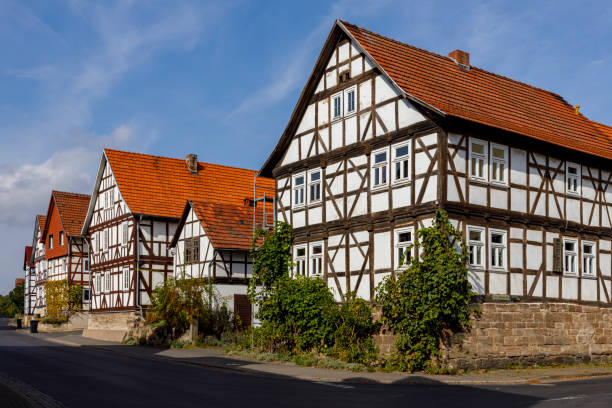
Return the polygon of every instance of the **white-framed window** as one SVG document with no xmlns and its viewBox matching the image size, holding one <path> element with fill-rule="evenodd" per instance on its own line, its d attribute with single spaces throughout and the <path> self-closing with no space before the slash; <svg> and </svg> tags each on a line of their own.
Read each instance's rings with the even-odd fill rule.
<svg viewBox="0 0 612 408">
<path fill-rule="evenodd" d="M 102 284 L 102 277 L 99 273 L 96 277 L 96 293 L 100 293 L 103 291 Z"/>
<path fill-rule="evenodd" d="M 596 256 L 595 249 L 596 247 L 594 242 L 586 241 L 582 241 L 582 263 L 583 267 L 582 274 L 585 276 L 596 276 Z"/>
<path fill-rule="evenodd" d="M 577 240 L 573 239 L 564 239 L 564 258 L 564 263 L 563 267 L 564 273 L 573 275 L 577 273 L 577 259 L 578 255 L 577 246 Z"/>
<path fill-rule="evenodd" d="M 293 206 L 296 207 L 303 206 L 305 203 L 305 181 L 306 177 L 304 172 L 293 176 Z"/>
<path fill-rule="evenodd" d="M 62 246 L 65 244 L 65 236 L 63 231 L 60 231 L 59 234 L 60 241 L 59 245 Z"/>
<path fill-rule="evenodd" d="M 90 301 L 90 288 L 88 287 L 83 287 L 82 295 L 82 299 L 83 303 L 89 303 Z"/>
<path fill-rule="evenodd" d="M 67 273 L 67 263 L 65 259 L 63 259 L 62 262 L 62 271 L 64 274 Z"/>
<path fill-rule="evenodd" d="M 391 148 L 392 153 L 393 167 L 392 171 L 393 173 L 393 181 L 394 183 L 408 180 L 410 174 L 409 157 L 410 150 L 409 143 L 405 143 L 401 144 L 395 145 Z"/>
<path fill-rule="evenodd" d="M 332 119 L 333 120 L 335 120 L 341 118 L 343 114 L 343 100 L 342 102 L 343 96 L 341 92 L 331 96 Z"/>
<path fill-rule="evenodd" d="M 128 231 L 129 225 L 127 221 L 122 224 L 122 241 L 123 245 L 127 245 L 129 240 L 129 235 Z"/>
<path fill-rule="evenodd" d="M 306 275 L 306 245 L 294 246 L 294 250 L 295 276 L 302 275 Z"/>
<path fill-rule="evenodd" d="M 323 259 L 323 242 L 318 242 L 310 244 L 310 276 L 318 276 L 322 275 L 323 269 L 322 271 Z"/>
<path fill-rule="evenodd" d="M 128 268 L 124 268 L 122 274 L 123 289 L 126 290 L 128 290 L 130 285 L 130 273 Z"/>
<path fill-rule="evenodd" d="M 110 292 L 112 290 L 111 285 L 111 273 L 109 272 L 108 271 L 105 275 L 105 290 L 106 292 Z"/>
<path fill-rule="evenodd" d="M 372 167 L 371 171 L 372 175 L 372 188 L 377 188 L 386 186 L 388 181 L 388 149 L 384 148 L 373 152 L 372 155 Z"/>
<path fill-rule="evenodd" d="M 492 269 L 506 270 L 506 246 L 507 248 L 506 240 L 507 236 L 506 231 L 490 229 L 489 232 L 489 243 L 490 253 L 489 264 Z"/>
<path fill-rule="evenodd" d="M 413 233 L 414 229 L 411 227 L 407 227 L 405 228 L 401 228 L 395 229 L 394 233 L 395 253 L 395 264 L 397 269 L 403 269 L 407 267 L 410 261 L 412 254 L 411 246 L 413 243 L 414 234 Z"/>
<path fill-rule="evenodd" d="M 478 139 L 470 138 L 470 144 L 469 148 L 470 152 L 470 178 L 483 181 L 487 181 L 487 169 L 488 165 L 487 148 L 487 142 Z"/>
<path fill-rule="evenodd" d="M 344 90 L 344 109 L 345 115 L 349 115 L 356 112 L 356 85 Z"/>
<path fill-rule="evenodd" d="M 476 267 L 482 267 L 484 264 L 483 260 L 484 256 L 484 228 L 478 227 L 468 227 L 467 233 L 468 237 L 469 265 Z"/>
<path fill-rule="evenodd" d="M 566 168 L 566 192 L 569 194 L 579 195 L 581 186 L 581 175 L 580 166 L 576 164 L 571 163 L 567 163 Z"/>
<path fill-rule="evenodd" d="M 104 248 L 103 246 L 104 251 L 107 251 L 109 247 L 109 230 L 108 228 L 104 230 Z"/>
<path fill-rule="evenodd" d="M 89 259 L 84 259 L 83 258 L 82 263 L 83 272 L 89 272 L 90 268 L 89 265 Z"/>
<path fill-rule="evenodd" d="M 508 148 L 505 146 L 494 144 L 492 142 L 490 152 L 490 179 L 492 183 L 506 185 L 508 184 L 508 173 L 507 164 Z"/>
<path fill-rule="evenodd" d="M 54 244 L 53 235 L 54 234 L 50 234 L 48 238 L 48 245 L 49 249 L 53 249 Z"/>
<path fill-rule="evenodd" d="M 317 203 L 321 201 L 321 175 L 322 173 L 320 169 L 313 170 L 308 173 L 308 185 L 309 183 L 308 190 L 309 188 L 308 202 L 309 204 L 313 203 Z"/>
</svg>

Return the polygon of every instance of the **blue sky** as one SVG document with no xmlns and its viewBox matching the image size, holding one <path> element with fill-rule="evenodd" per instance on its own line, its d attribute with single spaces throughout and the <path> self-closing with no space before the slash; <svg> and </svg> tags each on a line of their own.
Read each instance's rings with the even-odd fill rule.
<svg viewBox="0 0 612 408">
<path fill-rule="evenodd" d="M 34 214 L 46 212 L 51 189 L 90 193 L 102 148 L 106 146 L 174 157 L 196 152 L 200 160 L 258 169 L 277 142 L 335 18 L 341 18 L 402 41 L 443 54 L 459 48 L 471 53 L 471 64 L 560 94 L 571 104 L 581 104 L 581 112 L 595 120 L 612 125 L 612 25 L 612 3 L 605 1 L 525 1 L 356 1 L 316 2 L 181 1 L 173 2 L 142 1 L 102 2 L 61 1 L 49 2 L 0 0 L 0 227 L 0 293 L 6 293 L 21 274 L 23 246 L 31 242 Z"/>
</svg>

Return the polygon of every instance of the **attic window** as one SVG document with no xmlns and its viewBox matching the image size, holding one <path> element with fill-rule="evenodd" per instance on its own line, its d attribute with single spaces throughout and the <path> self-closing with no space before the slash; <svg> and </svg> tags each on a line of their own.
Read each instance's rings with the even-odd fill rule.
<svg viewBox="0 0 612 408">
<path fill-rule="evenodd" d="M 350 74 L 348 70 L 339 74 L 339 81 L 337 82 L 341 83 L 345 82 L 349 80 L 350 80 Z"/>
</svg>

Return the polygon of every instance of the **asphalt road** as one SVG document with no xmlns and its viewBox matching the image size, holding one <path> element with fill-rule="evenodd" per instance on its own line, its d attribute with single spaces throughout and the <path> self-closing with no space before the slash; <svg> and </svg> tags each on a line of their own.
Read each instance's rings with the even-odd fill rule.
<svg viewBox="0 0 612 408">
<path fill-rule="evenodd" d="M 612 407 L 612 378 L 608 377 L 586 380 L 551 384 L 510 386 L 453 386 L 441 384 L 421 385 L 396 383 L 392 385 L 353 383 L 336 384 L 311 382 L 282 377 L 255 375 L 172 362 L 133 358 L 113 352 L 63 346 L 20 334 L 5 327 L 0 327 L 0 376 L 13 378 L 32 387 L 68 407 L 253 407 L 396 407 L 472 407 L 476 406 L 513 407 Z M 3 392 L 0 384 L 0 407 L 22 406 L 13 393 Z"/>
</svg>

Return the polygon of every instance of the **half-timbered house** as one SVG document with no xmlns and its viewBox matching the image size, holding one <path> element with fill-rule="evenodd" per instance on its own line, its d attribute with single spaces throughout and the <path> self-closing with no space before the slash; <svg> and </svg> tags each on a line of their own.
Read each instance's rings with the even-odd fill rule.
<svg viewBox="0 0 612 408">
<path fill-rule="evenodd" d="M 128 322 L 134 315 L 134 311 L 140 312 L 149 305 L 152 290 L 167 279 L 174 271 L 174 260 L 170 250 L 170 245 L 188 200 L 193 200 L 242 206 L 245 200 L 253 197 L 253 180 L 257 171 L 199 162 L 196 155 L 187 155 L 186 160 L 104 149 L 94 189 L 82 233 L 89 235 L 92 278 L 92 306 L 87 335 L 116 335 L 120 338 L 126 331 Z M 114 312 L 112 325 L 106 312 Z"/>
<path fill-rule="evenodd" d="M 46 221 L 46 216 L 40 214 L 35 217 L 35 221 L 32 242 L 32 250 L 30 256 L 30 261 L 34 266 L 34 290 L 35 298 L 32 313 L 34 315 L 44 315 L 46 304 L 45 299 L 44 282 L 46 281 L 47 271 L 47 263 L 45 255 L 45 245 L 42 239 L 42 229 L 44 228 Z"/>
<path fill-rule="evenodd" d="M 194 201 L 188 201 L 170 245 L 174 250 L 174 270 L 176 279 L 189 278 L 207 278 L 213 285 L 215 295 L 228 306 L 229 310 L 239 316 L 243 325 L 251 325 L 253 314 L 251 305 L 247 298 L 248 281 L 252 276 L 252 259 L 249 253 L 253 237 L 253 224 L 263 217 L 261 206 L 255 211 L 253 200 L 246 200 L 243 205 Z M 264 183 L 261 178 L 258 183 Z M 272 186 L 272 180 L 267 181 Z"/>
<path fill-rule="evenodd" d="M 323 277 L 341 300 L 349 290 L 371 300 L 378 282 L 397 271 L 402 253 L 414 242 L 415 231 L 430 223 L 435 210 L 442 207 L 464 235 L 470 251 L 470 280 L 475 291 L 483 295 L 606 303 L 611 301 L 612 199 L 612 128 L 589 120 L 559 95 L 471 66 L 468 52 L 457 50 L 445 56 L 420 49 L 341 21 L 336 20 L 278 144 L 259 173 L 275 178 L 278 217 L 294 225 L 296 273 Z"/>
<path fill-rule="evenodd" d="M 31 259 L 32 257 L 32 246 L 25 246 L 23 266 L 24 274 L 24 315 L 29 316 L 33 315 L 34 308 L 36 300 L 35 283 L 35 266 Z"/>
<path fill-rule="evenodd" d="M 44 247 L 47 268 L 45 280 L 49 281 L 58 280 L 66 280 L 68 288 L 74 285 L 79 285 L 83 287 L 82 308 L 86 310 L 89 306 L 90 291 L 89 286 L 89 262 L 85 238 L 80 234 L 90 199 L 90 195 L 56 191 L 52 191 L 51 197 L 41 237 Z"/>
</svg>

